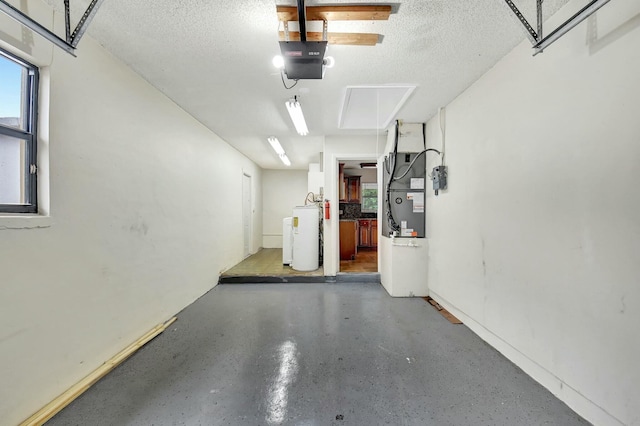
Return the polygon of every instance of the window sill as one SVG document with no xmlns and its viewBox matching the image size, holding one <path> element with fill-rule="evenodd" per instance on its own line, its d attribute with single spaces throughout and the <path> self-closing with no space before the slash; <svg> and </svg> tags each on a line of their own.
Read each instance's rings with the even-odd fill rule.
<svg viewBox="0 0 640 426">
<path fill-rule="evenodd" d="M 50 227 L 52 223 L 52 219 L 51 216 L 34 215 L 24 214 L 26 215 L 4 214 L 0 214 L 0 231 L 10 229 L 23 229 L 46 228 Z"/>
</svg>

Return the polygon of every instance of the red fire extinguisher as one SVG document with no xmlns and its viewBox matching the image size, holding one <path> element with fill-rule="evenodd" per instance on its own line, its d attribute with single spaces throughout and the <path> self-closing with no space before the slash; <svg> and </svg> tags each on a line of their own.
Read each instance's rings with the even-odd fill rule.
<svg viewBox="0 0 640 426">
<path fill-rule="evenodd" d="M 324 208 L 325 212 L 324 218 L 327 220 L 331 219 L 330 218 L 330 201 L 325 199 Z"/>
</svg>

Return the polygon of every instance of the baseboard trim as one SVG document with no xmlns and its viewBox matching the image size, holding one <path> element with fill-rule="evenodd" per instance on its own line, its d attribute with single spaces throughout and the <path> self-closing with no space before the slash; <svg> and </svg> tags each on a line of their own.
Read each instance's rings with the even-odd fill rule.
<svg viewBox="0 0 640 426">
<path fill-rule="evenodd" d="M 500 337 L 467 315 L 446 299 L 430 289 L 430 296 L 458 318 L 477 335 L 525 372 L 578 414 L 594 425 L 617 425 L 624 426 L 624 423 L 585 396 L 548 370 L 512 346 Z"/>
<path fill-rule="evenodd" d="M 133 354 L 140 348 L 163 332 L 164 330 L 177 320 L 176 316 L 167 321 L 158 325 L 145 334 L 136 341 L 121 351 L 84 378 L 20 424 L 20 426 L 39 426 L 45 423 L 107 374 Z"/>
</svg>

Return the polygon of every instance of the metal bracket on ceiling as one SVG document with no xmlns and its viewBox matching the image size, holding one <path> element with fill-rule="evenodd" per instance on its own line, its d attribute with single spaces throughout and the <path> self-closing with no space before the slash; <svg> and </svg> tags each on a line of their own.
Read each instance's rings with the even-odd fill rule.
<svg viewBox="0 0 640 426">
<path fill-rule="evenodd" d="M 524 16 L 519 10 L 512 0 L 505 0 L 506 3 L 514 13 L 519 20 L 525 28 L 526 34 L 530 41 L 534 44 L 538 42 L 538 35 L 536 32 Z M 538 7 L 542 0 L 538 0 Z M 538 23 L 538 27 L 541 28 L 541 23 Z M 540 7 L 537 9 L 541 9 Z"/>
<path fill-rule="evenodd" d="M 512 0 L 504 0 L 525 28 L 526 34 L 533 46 L 534 50 L 534 56 L 544 51 L 544 49 L 560 38 L 569 31 L 610 1 L 611 0 L 592 0 L 587 5 L 545 37 L 542 36 L 543 29 L 542 16 L 542 6 L 543 0 L 536 0 L 537 14 L 537 33 L 516 6 Z"/>
<path fill-rule="evenodd" d="M 0 10 L 18 22 L 45 38 L 71 55 L 75 56 L 75 50 L 78 44 L 98 10 L 104 0 L 92 0 L 72 33 L 70 22 L 70 11 L 69 0 L 64 0 L 65 12 L 65 39 L 63 40 L 50 30 L 46 28 L 18 9 L 9 4 L 6 0 L 0 0 Z"/>
</svg>

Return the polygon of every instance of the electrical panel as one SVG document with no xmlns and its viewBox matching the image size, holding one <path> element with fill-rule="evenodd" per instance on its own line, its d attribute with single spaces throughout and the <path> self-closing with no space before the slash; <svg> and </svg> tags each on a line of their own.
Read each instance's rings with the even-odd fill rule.
<svg viewBox="0 0 640 426">
<path fill-rule="evenodd" d="M 436 197 L 438 194 L 440 189 L 446 189 L 447 185 L 447 170 L 446 166 L 440 165 L 442 166 L 437 166 L 433 168 L 431 179 L 432 179 L 433 187 Z"/>
<path fill-rule="evenodd" d="M 424 152 L 420 153 L 391 153 L 385 158 L 383 170 L 383 202 L 382 235 L 387 237 L 393 235 L 400 237 L 418 237 L 423 238 L 425 234 L 425 196 L 426 162 Z"/>
</svg>

